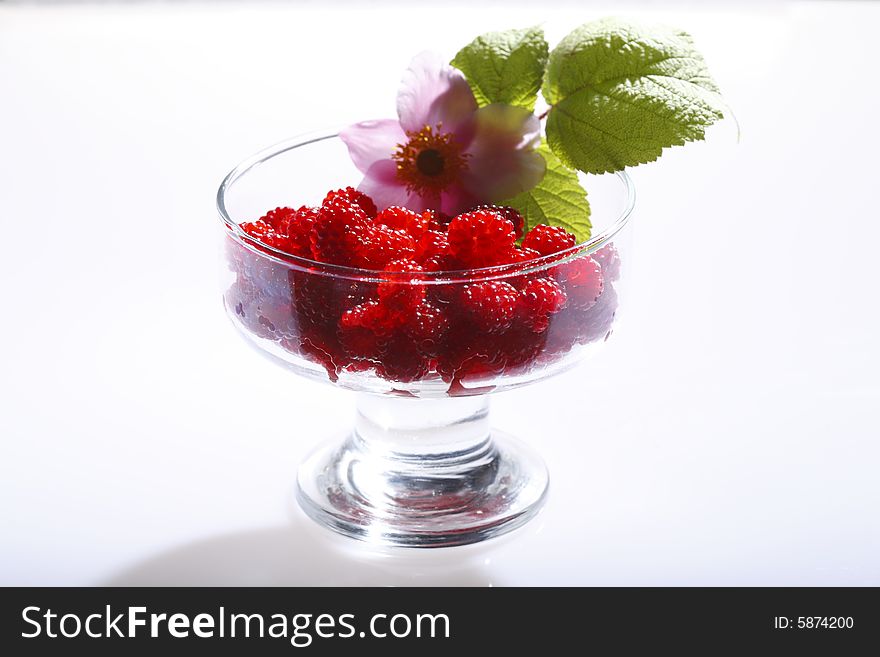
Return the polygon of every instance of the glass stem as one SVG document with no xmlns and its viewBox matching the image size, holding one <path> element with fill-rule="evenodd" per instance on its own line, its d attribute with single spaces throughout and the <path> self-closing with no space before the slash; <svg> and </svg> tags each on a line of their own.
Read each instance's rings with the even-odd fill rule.
<svg viewBox="0 0 880 657">
<path fill-rule="evenodd" d="M 490 435 L 488 396 L 435 399 L 400 398 L 367 394 L 361 394 L 358 399 L 356 424 L 349 445 L 351 460 L 348 469 L 350 482 L 373 507 L 392 506 L 435 506 L 441 498 L 447 505 L 464 504 L 471 501 L 467 493 L 495 477 L 497 454 Z"/>
</svg>

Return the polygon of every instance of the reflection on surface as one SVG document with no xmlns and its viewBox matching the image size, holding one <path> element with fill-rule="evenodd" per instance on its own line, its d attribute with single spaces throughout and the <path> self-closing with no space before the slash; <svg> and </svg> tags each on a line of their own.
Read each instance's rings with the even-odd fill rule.
<svg viewBox="0 0 880 657">
<path fill-rule="evenodd" d="M 100 584 L 110 586 L 215 586 L 219 585 L 288 586 L 489 586 L 503 584 L 491 570 L 491 555 L 503 539 L 466 547 L 424 550 L 372 548 L 366 544 L 338 537 L 317 527 L 297 510 L 287 525 L 218 535 L 169 549 L 128 568 Z"/>
</svg>

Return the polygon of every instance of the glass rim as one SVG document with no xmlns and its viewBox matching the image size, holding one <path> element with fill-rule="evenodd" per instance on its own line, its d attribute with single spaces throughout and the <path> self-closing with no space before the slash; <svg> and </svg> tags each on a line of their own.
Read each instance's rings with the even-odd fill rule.
<svg viewBox="0 0 880 657">
<path fill-rule="evenodd" d="M 247 234 L 230 216 L 226 208 L 226 194 L 233 184 L 253 169 L 273 158 L 289 151 L 315 143 L 337 138 L 341 128 L 303 133 L 274 144 L 259 151 L 242 161 L 225 176 L 218 189 L 216 196 L 216 208 L 222 222 L 238 242 L 258 255 L 290 267 L 316 274 L 346 279 L 376 282 L 387 280 L 399 282 L 403 273 L 381 271 L 322 262 L 284 252 L 260 241 Z M 635 206 L 635 190 L 632 180 L 624 170 L 613 173 L 623 184 L 626 196 L 624 207 L 615 220 L 604 230 L 582 242 L 557 253 L 519 263 L 510 263 L 486 267 L 413 273 L 407 273 L 406 277 L 422 283 L 438 282 L 447 283 L 459 281 L 491 280 L 513 275 L 526 275 L 597 250 L 612 240 L 627 224 Z"/>
</svg>

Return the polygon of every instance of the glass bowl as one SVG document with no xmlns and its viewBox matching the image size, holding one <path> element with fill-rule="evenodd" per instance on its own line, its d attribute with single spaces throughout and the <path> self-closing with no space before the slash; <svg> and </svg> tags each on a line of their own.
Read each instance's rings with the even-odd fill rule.
<svg viewBox="0 0 880 657">
<path fill-rule="evenodd" d="M 523 263 L 470 270 L 394 274 L 321 263 L 283 253 L 253 239 L 238 224 L 255 220 L 277 206 L 319 205 L 327 191 L 357 184 L 360 178 L 335 130 L 296 137 L 269 148 L 244 161 L 225 178 L 218 191 L 217 204 L 223 227 L 223 298 L 227 314 L 245 340 L 267 358 L 297 374 L 359 393 L 355 425 L 349 437 L 319 446 L 298 469 L 297 498 L 304 511 L 317 522 L 344 535 L 383 544 L 423 547 L 458 545 L 480 541 L 516 529 L 540 511 L 550 482 L 541 457 L 518 439 L 489 427 L 489 394 L 529 384 L 564 371 L 583 360 L 608 340 L 617 321 L 629 256 L 629 221 L 634 203 L 634 189 L 626 173 L 583 177 L 591 205 L 593 238 L 566 251 Z M 516 296 L 518 312 L 489 322 L 464 310 L 460 300 L 467 290 L 490 283 Z M 378 329 L 367 321 L 353 321 L 352 309 L 366 307 L 381 294 L 383 299 L 416 300 L 421 311 L 395 327 Z M 564 291 L 564 300 L 549 306 L 536 302 L 535 289 L 545 285 Z"/>
</svg>

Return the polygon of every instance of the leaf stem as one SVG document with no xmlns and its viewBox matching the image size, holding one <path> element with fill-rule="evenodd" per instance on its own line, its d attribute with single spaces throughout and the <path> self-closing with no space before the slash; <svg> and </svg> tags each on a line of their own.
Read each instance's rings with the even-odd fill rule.
<svg viewBox="0 0 880 657">
<path fill-rule="evenodd" d="M 539 121 L 543 120 L 547 117 L 550 112 L 552 108 L 552 106 L 550 106 L 542 113 L 538 116 Z"/>
</svg>

